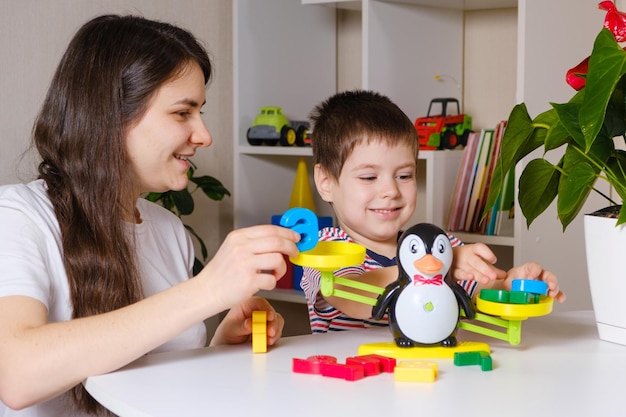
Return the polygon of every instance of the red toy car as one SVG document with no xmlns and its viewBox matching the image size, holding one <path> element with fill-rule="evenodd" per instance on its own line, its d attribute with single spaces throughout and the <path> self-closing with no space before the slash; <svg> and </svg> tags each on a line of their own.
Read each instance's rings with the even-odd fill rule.
<svg viewBox="0 0 626 417">
<path fill-rule="evenodd" d="M 460 113 L 460 108 L 458 100 L 454 98 L 436 98 L 431 100 L 427 116 L 415 119 L 415 126 L 418 136 L 420 149 L 430 150 L 439 149 L 453 149 L 459 145 L 466 145 L 468 136 L 472 129 L 472 117 Z M 447 109 L 450 104 L 456 104 L 456 115 L 448 115 Z M 433 106 L 441 111 L 434 115 Z"/>
</svg>

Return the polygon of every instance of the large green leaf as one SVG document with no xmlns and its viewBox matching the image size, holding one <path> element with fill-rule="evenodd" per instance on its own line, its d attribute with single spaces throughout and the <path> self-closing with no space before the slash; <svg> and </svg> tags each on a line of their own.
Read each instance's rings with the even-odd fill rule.
<svg viewBox="0 0 626 417">
<path fill-rule="evenodd" d="M 179 215 L 188 215 L 192 213 L 194 209 L 194 200 L 186 187 L 182 190 L 178 191 L 171 191 L 171 193 L 175 206 L 178 211 Z"/>
<path fill-rule="evenodd" d="M 519 186 L 519 203 L 523 214 L 527 221 L 528 228 L 538 216 L 545 211 L 557 195 L 558 186 L 560 174 L 559 169 L 546 160 L 539 158 L 530 161 L 526 166 L 520 177 Z"/>
<path fill-rule="evenodd" d="M 521 103 L 513 108 L 509 116 L 502 140 L 501 151 L 500 155 L 495 167 L 489 188 L 489 192 L 486 204 L 482 215 L 483 219 L 490 212 L 498 197 L 502 189 L 505 175 L 523 157 L 539 147 L 543 142 L 545 135 L 545 129 L 542 128 L 536 129 L 524 103 Z"/>
<path fill-rule="evenodd" d="M 557 204 L 557 211 L 560 219 L 565 229 L 578 214 L 593 187 L 594 184 L 603 169 L 607 164 L 613 152 L 612 140 L 597 140 L 592 146 L 586 154 L 582 148 L 572 143 L 567 149 L 563 158 L 562 171 L 562 175 L 559 187 L 559 196 Z M 604 135 L 601 132 L 599 136 Z"/>
<path fill-rule="evenodd" d="M 607 106 L 618 82 L 626 72 L 626 54 L 616 41 L 608 29 L 603 28 L 596 38 L 591 56 L 589 60 L 589 68 L 584 89 L 584 98 L 579 117 L 581 128 L 585 138 L 587 150 L 591 147 L 604 123 Z"/>
<path fill-rule="evenodd" d="M 626 77 L 622 77 L 618 83 L 609 100 L 605 115 L 604 128 L 601 132 L 610 138 L 617 136 L 623 136 L 626 132 L 626 103 L 624 93 L 624 86 L 626 82 Z"/>
<path fill-rule="evenodd" d="M 551 150 L 556 149 L 562 146 L 570 141 L 571 137 L 565 127 L 561 121 L 557 119 L 557 120 L 548 131 L 545 140 L 545 151 L 547 152 Z"/>
<path fill-rule="evenodd" d="M 563 176 L 559 186 L 559 196 L 557 200 L 557 212 L 564 231 L 580 211 L 589 194 L 596 179 L 596 175 L 592 167 L 588 163 L 584 162 L 573 166 L 568 176 Z"/>
<path fill-rule="evenodd" d="M 222 200 L 225 195 L 231 195 L 228 189 L 226 189 L 220 181 L 213 177 L 206 175 L 205 176 L 195 177 L 189 179 L 196 184 L 204 193 L 208 197 L 213 200 L 217 201 Z"/>
<path fill-rule="evenodd" d="M 619 197 L 622 201 L 626 200 L 626 152 L 622 150 L 614 150 L 613 155 L 607 160 L 605 169 L 606 175 L 610 177 L 610 181 Z"/>
<path fill-rule="evenodd" d="M 581 104 L 576 102 L 570 102 L 563 104 L 558 104 L 554 103 L 552 104 L 558 116 L 561 126 L 566 130 L 568 137 L 571 137 L 581 148 L 585 148 L 585 140 L 580 127 L 578 117 Z"/>
</svg>

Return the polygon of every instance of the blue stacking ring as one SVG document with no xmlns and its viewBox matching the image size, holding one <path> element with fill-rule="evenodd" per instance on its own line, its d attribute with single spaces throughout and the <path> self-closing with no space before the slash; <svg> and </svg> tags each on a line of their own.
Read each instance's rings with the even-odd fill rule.
<svg viewBox="0 0 626 417">
<path fill-rule="evenodd" d="M 548 295 L 548 284 L 542 281 L 537 280 L 525 279 L 515 279 L 512 281 L 511 288 L 512 291 L 522 291 L 535 294 Z"/>
</svg>

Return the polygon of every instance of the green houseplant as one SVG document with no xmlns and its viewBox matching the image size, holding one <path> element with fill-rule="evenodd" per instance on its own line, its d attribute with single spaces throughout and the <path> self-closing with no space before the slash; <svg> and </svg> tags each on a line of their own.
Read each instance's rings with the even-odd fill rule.
<svg viewBox="0 0 626 417">
<path fill-rule="evenodd" d="M 215 178 L 207 175 L 197 176 L 195 174 L 197 167 L 190 159 L 190 168 L 187 174 L 189 179 L 189 185 L 180 191 L 168 191 L 161 193 L 152 192 L 147 194 L 145 198 L 150 201 L 158 203 L 178 216 L 182 221 L 182 216 L 190 215 L 194 211 L 195 203 L 192 194 L 199 190 L 205 195 L 212 200 L 219 201 L 223 199 L 225 195 L 231 196 L 229 190 L 225 188 L 221 182 Z M 208 256 L 207 248 L 202 238 L 195 231 L 192 227 L 184 223 L 184 226 L 191 236 L 199 243 L 202 258 L 196 256 L 194 262 L 193 271 L 194 275 L 200 272 Z M 191 184 L 193 184 L 193 188 L 189 189 Z"/>
<path fill-rule="evenodd" d="M 623 144 L 626 131 L 626 106 L 625 102 L 626 80 L 626 52 L 619 45 L 609 30 L 604 27 L 595 40 L 593 51 L 590 57 L 585 86 L 566 103 L 551 103 L 551 109 L 531 119 L 524 103 L 516 105 L 510 114 L 502 142 L 501 155 L 495 170 L 486 208 L 492 207 L 501 189 L 504 174 L 530 153 L 543 146 L 544 155 L 529 162 L 524 169 L 519 180 L 518 201 L 528 227 L 557 198 L 557 213 L 564 230 L 579 213 L 590 192 L 595 189 L 594 185 L 597 179 L 605 180 L 613 187 L 622 201 L 626 196 L 626 153 L 616 146 L 614 137 L 620 137 Z M 553 164 L 546 159 L 550 151 L 564 148 L 564 153 L 558 163 Z M 619 211 L 618 225 L 626 222 L 626 210 L 623 205 Z M 611 205 L 621 205 L 603 194 Z"/>
<path fill-rule="evenodd" d="M 598 7 L 608 11 L 604 26 L 596 37 L 590 57 L 568 72 L 567 82 L 577 90 L 567 103 L 550 103 L 551 108 L 532 119 L 523 103 L 516 105 L 510 113 L 501 147 L 501 155 L 494 172 L 484 216 L 494 204 L 502 187 L 504 174 L 535 150 L 542 148 L 544 154 L 529 161 L 521 173 L 518 186 L 518 203 L 528 226 L 556 200 L 556 211 L 564 231 L 577 216 L 592 191 L 606 197 L 608 207 L 584 217 L 585 246 L 591 295 L 599 333 L 602 339 L 626 345 L 626 311 L 622 295 L 626 288 L 621 258 L 626 242 L 626 222 L 626 208 L 623 204 L 626 195 L 626 135 L 626 53 L 619 43 L 626 40 L 626 16 L 617 10 L 611 1 L 603 1 Z M 598 180 L 606 181 L 616 193 L 615 201 L 595 187 Z M 556 155 L 561 157 L 556 163 L 550 162 L 549 157 Z M 612 234 L 616 241 L 608 240 Z"/>
</svg>

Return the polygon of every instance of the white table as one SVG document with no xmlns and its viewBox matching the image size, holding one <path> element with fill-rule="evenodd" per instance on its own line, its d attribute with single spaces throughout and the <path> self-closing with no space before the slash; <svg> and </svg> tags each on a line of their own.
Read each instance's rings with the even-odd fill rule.
<svg viewBox="0 0 626 417">
<path fill-rule="evenodd" d="M 348 356 L 356 356 L 360 344 L 392 340 L 388 329 L 374 329 L 284 338 L 265 354 L 253 354 L 250 345 L 225 346 L 189 351 L 148 355 L 116 372 L 89 378 L 85 384 L 88 391 L 105 406 L 123 417 L 274 416 L 457 416 L 461 417 L 486 416 L 510 417 L 519 416 L 626 416 L 626 391 L 624 382 L 626 369 L 626 347 L 598 339 L 592 312 L 568 312 L 533 318 L 523 322 L 521 343 L 517 346 L 464 331 L 459 332 L 459 340 L 487 342 L 491 346 L 494 370 L 484 373 L 478 366 L 456 367 L 451 359 L 437 359 L 440 374 L 434 383 L 395 382 L 392 374 L 383 374 L 351 382 L 318 375 L 292 373 L 292 358 L 304 358 L 314 355 L 334 355 L 342 364 Z"/>
</svg>

